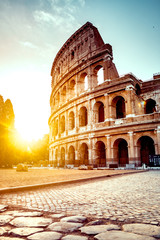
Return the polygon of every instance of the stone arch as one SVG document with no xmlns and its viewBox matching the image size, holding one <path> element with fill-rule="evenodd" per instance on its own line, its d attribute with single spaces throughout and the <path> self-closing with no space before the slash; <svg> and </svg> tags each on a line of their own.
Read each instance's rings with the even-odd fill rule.
<svg viewBox="0 0 160 240">
<path fill-rule="evenodd" d="M 78 90 L 79 94 L 83 93 L 84 91 L 85 89 L 86 91 L 86 87 L 85 84 L 86 86 L 85 82 L 87 78 L 88 80 L 87 75 L 87 73 L 85 72 L 83 72 L 80 76 L 78 80 Z"/>
<path fill-rule="evenodd" d="M 103 141 L 97 141 L 95 147 L 95 164 L 100 167 L 105 167 L 106 165 L 106 150 L 105 145 Z"/>
<path fill-rule="evenodd" d="M 141 89 L 139 84 L 136 84 L 135 87 L 136 93 L 138 97 L 141 93 Z"/>
<path fill-rule="evenodd" d="M 56 167 L 58 164 L 58 149 L 56 147 L 55 151 L 55 155 L 54 166 Z"/>
<path fill-rule="evenodd" d="M 75 116 L 73 111 L 72 110 L 69 114 L 69 130 L 73 130 L 75 127 Z"/>
<path fill-rule="evenodd" d="M 84 106 L 80 108 L 79 113 L 79 126 L 82 127 L 87 125 L 88 123 L 88 119 L 87 108 Z"/>
<path fill-rule="evenodd" d="M 122 138 L 117 138 L 119 139 L 116 139 L 113 145 L 113 156 L 115 160 L 115 163 L 116 161 L 119 165 L 120 166 L 124 167 L 125 166 L 129 163 L 128 152 L 128 144 L 126 140 Z"/>
<path fill-rule="evenodd" d="M 60 167 L 64 167 L 65 165 L 65 148 L 63 147 L 61 147 L 61 156 L 59 165 Z"/>
<path fill-rule="evenodd" d="M 103 83 L 104 81 L 104 73 L 103 66 L 101 65 L 97 65 L 94 69 L 95 74 L 96 74 L 97 79 L 97 83 L 98 85 Z"/>
<path fill-rule="evenodd" d="M 79 154 L 80 160 L 79 161 L 79 165 L 88 165 L 89 164 L 89 160 L 88 145 L 86 143 L 82 143 L 79 150 Z"/>
<path fill-rule="evenodd" d="M 64 114 L 61 118 L 60 123 L 60 131 L 62 134 L 65 130 L 65 117 Z"/>
<path fill-rule="evenodd" d="M 126 112 L 125 99 L 121 96 L 116 96 L 112 101 L 112 114 L 115 119 L 125 118 L 126 116 Z"/>
<path fill-rule="evenodd" d="M 70 86 L 69 84 L 70 88 L 70 96 L 71 98 L 75 97 L 75 86 L 76 84 L 74 79 L 73 78 L 70 82 Z"/>
<path fill-rule="evenodd" d="M 55 136 L 59 135 L 58 134 L 58 119 L 55 119 Z"/>
<path fill-rule="evenodd" d="M 150 137 L 145 135 L 145 136 L 140 137 L 137 142 L 138 152 L 138 157 L 140 158 L 141 164 L 144 164 L 149 165 L 149 155 L 154 155 L 155 153 L 155 145 L 154 140 Z"/>
<path fill-rule="evenodd" d="M 99 122 L 97 123 L 104 122 L 105 118 L 104 113 L 104 106 L 103 102 L 99 101 L 95 103 L 93 108 L 94 114 L 94 120 L 96 123 Z"/>
<path fill-rule="evenodd" d="M 73 165 L 75 165 L 75 149 L 72 145 L 69 147 L 68 156 L 68 164 Z"/>
<path fill-rule="evenodd" d="M 66 87 L 65 85 L 62 89 L 61 93 L 62 99 L 63 104 L 66 100 Z"/>
<path fill-rule="evenodd" d="M 146 99 L 145 106 L 145 114 L 150 114 L 156 112 L 156 101 L 152 99 L 148 99 L 147 101 Z"/>
</svg>

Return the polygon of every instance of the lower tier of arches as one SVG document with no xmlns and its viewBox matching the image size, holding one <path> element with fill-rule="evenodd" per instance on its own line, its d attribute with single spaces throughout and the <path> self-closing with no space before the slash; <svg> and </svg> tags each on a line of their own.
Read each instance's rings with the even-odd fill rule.
<svg viewBox="0 0 160 240">
<path fill-rule="evenodd" d="M 150 165 L 149 159 L 151 155 L 160 154 L 160 142 L 159 140 L 160 136 L 154 132 L 140 134 L 136 134 L 132 132 L 128 133 L 120 136 L 113 136 L 107 135 L 100 137 L 95 138 L 91 138 L 69 143 L 50 146 L 50 164 L 56 167 L 64 167 L 70 165 L 77 167 L 83 165 L 93 165 L 93 167 L 124 167 L 128 164 L 134 164 L 136 167 L 144 164 L 148 166 Z"/>
</svg>

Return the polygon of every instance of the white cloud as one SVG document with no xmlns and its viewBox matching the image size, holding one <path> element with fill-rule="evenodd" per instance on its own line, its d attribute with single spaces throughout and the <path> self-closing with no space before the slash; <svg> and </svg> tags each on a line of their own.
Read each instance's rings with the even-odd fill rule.
<svg viewBox="0 0 160 240">
<path fill-rule="evenodd" d="M 30 42 L 26 41 L 24 42 L 20 42 L 20 44 L 26 47 L 32 48 L 33 49 L 37 49 L 37 46 Z"/>
</svg>

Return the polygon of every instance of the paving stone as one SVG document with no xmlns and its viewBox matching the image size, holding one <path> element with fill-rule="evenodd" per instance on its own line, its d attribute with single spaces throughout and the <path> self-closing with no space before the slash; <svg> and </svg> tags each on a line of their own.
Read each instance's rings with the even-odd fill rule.
<svg viewBox="0 0 160 240">
<path fill-rule="evenodd" d="M 32 240 L 57 240 L 61 239 L 62 235 L 61 233 L 53 232 L 40 232 L 42 233 L 37 233 L 32 235 L 28 237 L 27 238 L 27 239 Z"/>
<path fill-rule="evenodd" d="M 117 225 L 111 224 L 107 225 L 99 225 L 89 226 L 85 226 L 80 228 L 81 232 L 89 235 L 93 235 L 107 231 L 114 230 L 118 230 L 121 228 Z"/>
<path fill-rule="evenodd" d="M 112 239 L 117 240 L 155 240 L 155 238 L 147 236 L 138 235 L 138 234 L 131 233 L 120 231 L 106 231 L 108 232 L 104 232 L 99 234 L 94 237 L 95 239 L 100 240 L 114 240 Z"/>
<path fill-rule="evenodd" d="M 9 237 L 4 237 L 4 236 L 0 238 L 0 240 L 22 240 L 22 238 L 16 238 L 18 237 L 13 238 Z"/>
<path fill-rule="evenodd" d="M 22 237 L 31 235 L 31 234 L 39 232 L 45 230 L 42 228 L 31 228 L 25 227 L 27 228 L 15 228 L 10 231 L 9 230 L 9 234 L 13 235 L 14 236 L 18 236 Z"/>
<path fill-rule="evenodd" d="M 103 224 L 103 220 L 97 219 L 99 220 L 95 220 L 90 222 L 85 225 L 87 226 L 98 225 L 102 225 Z"/>
<path fill-rule="evenodd" d="M 4 205 L 0 204 L 0 212 L 2 212 L 6 210 L 8 206 L 6 205 Z"/>
<path fill-rule="evenodd" d="M 63 214 L 53 214 L 49 216 L 55 218 L 60 218 L 66 216 Z"/>
<path fill-rule="evenodd" d="M 13 219 L 13 217 L 9 215 L 0 215 L 0 224 L 1 226 L 9 222 Z"/>
<path fill-rule="evenodd" d="M 16 217 L 21 217 L 19 216 L 28 217 L 39 217 L 43 215 L 43 213 L 39 212 L 16 212 L 18 213 L 14 213 L 13 216 Z"/>
<path fill-rule="evenodd" d="M 160 238 L 160 227 L 158 226 L 151 225 L 147 224 L 138 224 L 134 223 L 136 224 L 126 224 L 122 226 L 124 227 L 122 227 L 124 231 L 129 232 L 130 232 L 143 235 L 151 236 L 153 237 Z"/>
<path fill-rule="evenodd" d="M 78 216 L 72 216 L 66 217 L 61 219 L 61 222 L 77 222 L 75 223 L 79 222 L 77 223 L 83 223 L 86 219 L 86 217 L 77 215 Z"/>
<path fill-rule="evenodd" d="M 16 218 L 9 223 L 12 225 L 18 227 L 45 227 L 52 223 L 52 219 L 48 218 L 38 217 L 18 217 Z"/>
<path fill-rule="evenodd" d="M 63 236 L 62 240 L 88 240 L 88 237 L 84 236 L 72 235 L 68 235 L 64 237 Z"/>
<path fill-rule="evenodd" d="M 81 227 L 82 227 L 82 224 L 80 223 L 62 222 L 55 222 L 57 223 L 53 223 L 49 226 L 48 227 L 49 230 L 55 231 L 62 232 L 66 233 L 75 231 L 76 230 Z"/>
<path fill-rule="evenodd" d="M 0 227 L 0 236 L 4 234 L 6 231 L 4 228 Z"/>
</svg>

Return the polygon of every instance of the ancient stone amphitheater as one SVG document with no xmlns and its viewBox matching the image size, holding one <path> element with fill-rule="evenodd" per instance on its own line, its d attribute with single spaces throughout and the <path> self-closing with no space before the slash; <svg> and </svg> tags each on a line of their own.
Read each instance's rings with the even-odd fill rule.
<svg viewBox="0 0 160 240">
<path fill-rule="evenodd" d="M 85 165 L 90 166 L 97 167 L 140 166 L 144 163 L 148 165 L 151 156 L 160 154 L 160 74 L 153 75 L 153 79 L 149 81 L 143 81 L 138 79 L 131 73 L 125 75 L 120 77 L 113 61 L 112 46 L 109 44 L 105 44 L 100 34 L 95 26 L 88 22 L 70 37 L 64 44 L 57 54 L 54 60 L 51 71 L 52 81 L 52 90 L 50 98 L 51 114 L 49 120 L 50 133 L 49 156 L 50 164 L 60 167 Z"/>
</svg>

